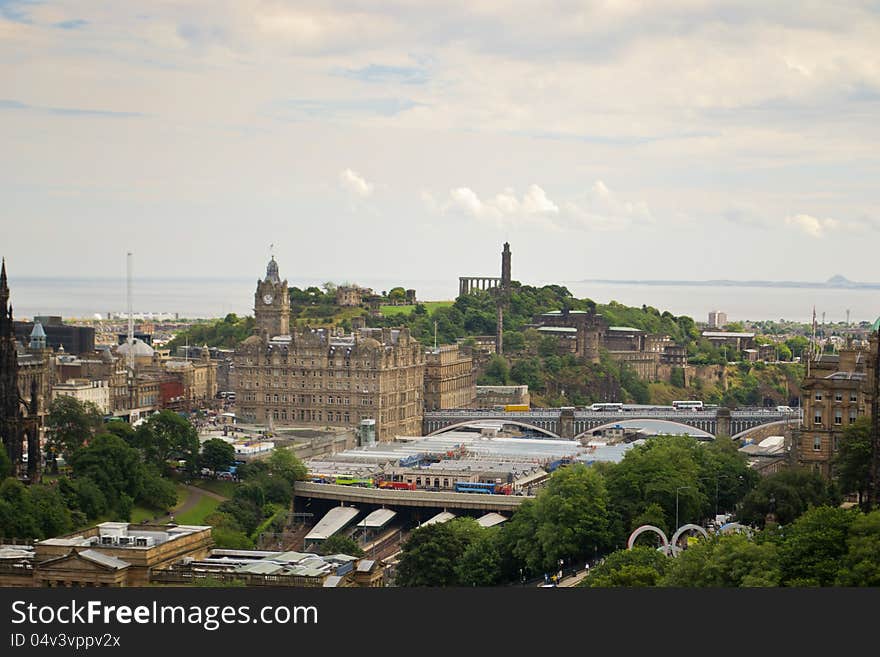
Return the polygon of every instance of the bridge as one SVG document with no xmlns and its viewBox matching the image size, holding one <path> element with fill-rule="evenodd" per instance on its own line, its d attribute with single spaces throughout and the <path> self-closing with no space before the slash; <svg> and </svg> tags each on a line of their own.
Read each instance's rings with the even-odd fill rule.
<svg viewBox="0 0 880 657">
<path fill-rule="evenodd" d="M 364 487 L 317 483 L 298 481 L 295 485 L 295 496 L 303 498 L 331 500 L 356 505 L 376 505 L 386 507 L 417 507 L 505 512 L 511 513 L 525 500 L 533 497 L 522 495 L 497 495 L 421 490 L 412 491 L 368 488 Z"/>
<path fill-rule="evenodd" d="M 577 439 L 595 430 L 613 426 L 623 421 L 638 420 L 648 420 L 674 422 L 685 428 L 694 428 L 716 437 L 725 436 L 739 439 L 761 426 L 777 423 L 781 430 L 787 425 L 800 423 L 802 410 L 796 409 L 790 412 L 761 408 L 743 408 L 735 410 L 724 408 L 712 408 L 697 410 L 679 409 L 661 406 L 624 406 L 622 411 L 594 411 L 586 409 L 579 410 L 572 407 L 537 409 L 526 411 L 499 411 L 487 409 L 453 409 L 424 412 L 423 434 L 434 435 L 457 429 L 481 421 L 501 421 L 553 439 Z"/>
</svg>

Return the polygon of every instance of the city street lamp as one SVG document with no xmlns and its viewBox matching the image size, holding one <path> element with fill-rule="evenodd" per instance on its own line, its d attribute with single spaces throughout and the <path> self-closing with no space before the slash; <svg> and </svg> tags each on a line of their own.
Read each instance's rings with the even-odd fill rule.
<svg viewBox="0 0 880 657">
<path fill-rule="evenodd" d="M 676 508 L 675 523 L 675 531 L 677 531 L 679 527 L 679 491 L 685 489 L 689 489 L 693 486 L 688 485 L 684 486 L 677 487 L 675 492 L 676 494 L 676 503 L 675 510 Z"/>
</svg>

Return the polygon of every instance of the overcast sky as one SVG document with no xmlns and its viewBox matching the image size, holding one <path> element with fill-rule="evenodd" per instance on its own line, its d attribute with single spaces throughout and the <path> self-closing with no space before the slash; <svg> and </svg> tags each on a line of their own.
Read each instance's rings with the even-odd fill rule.
<svg viewBox="0 0 880 657">
<path fill-rule="evenodd" d="M 837 273 L 862 282 L 880 280 L 877 252 L 880 235 L 880 13 L 875 2 L 663 2 L 357 1 L 332 2 L 237 0 L 122 2 L 0 0 L 0 249 L 17 276 L 119 276 L 128 250 L 135 251 L 139 276 L 254 276 L 263 273 L 272 242 L 285 277 L 349 280 L 384 278 L 433 279 L 497 272 L 502 242 L 511 242 L 514 278 L 522 281 L 597 278 L 706 278 L 823 280 Z"/>
</svg>

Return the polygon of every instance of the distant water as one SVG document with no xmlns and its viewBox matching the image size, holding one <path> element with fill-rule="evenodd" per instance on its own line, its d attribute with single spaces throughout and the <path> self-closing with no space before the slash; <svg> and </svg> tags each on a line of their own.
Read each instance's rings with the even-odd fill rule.
<svg viewBox="0 0 880 657">
<path fill-rule="evenodd" d="M 744 320 L 781 319 L 810 322 L 814 305 L 820 322 L 824 311 L 826 322 L 846 321 L 846 309 L 850 309 L 850 322 L 873 321 L 880 313 L 880 291 L 859 289 L 779 288 L 721 286 L 717 287 L 567 282 L 562 282 L 577 298 L 588 297 L 601 304 L 613 300 L 632 306 L 648 305 L 680 315 L 688 315 L 699 321 L 706 321 L 709 312 L 716 309 L 726 312 L 730 321 Z M 135 313 L 176 313 L 183 318 L 221 317 L 231 312 L 244 315 L 253 313 L 253 299 L 256 277 L 245 279 L 136 279 L 133 284 L 133 309 Z M 42 314 L 84 318 L 126 311 L 125 280 L 89 278 L 12 278 L 10 284 L 15 316 L 21 318 Z M 414 280 L 409 283 L 421 300 L 446 300 L 455 298 L 458 291 L 458 280 Z M 381 292 L 400 284 L 400 280 L 364 280 L 360 284 Z M 288 284 L 300 287 L 320 286 L 324 280 L 290 280 Z M 544 285 L 547 281 L 532 281 L 532 285 Z"/>
</svg>

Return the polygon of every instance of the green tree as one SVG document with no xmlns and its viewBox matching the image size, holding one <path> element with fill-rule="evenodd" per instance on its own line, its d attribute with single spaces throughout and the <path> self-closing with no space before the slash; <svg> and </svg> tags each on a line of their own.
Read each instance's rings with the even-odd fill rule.
<svg viewBox="0 0 880 657">
<path fill-rule="evenodd" d="M 120 437 L 107 434 L 102 434 L 95 437 L 89 445 L 78 450 L 72 455 L 69 461 L 75 478 L 86 477 L 93 481 L 113 505 L 115 500 L 117 505 L 123 494 L 135 499 L 141 496 L 144 488 L 145 471 L 139 451 L 129 446 Z"/>
<path fill-rule="evenodd" d="M 833 470 L 842 493 L 857 493 L 860 505 L 864 509 L 869 503 L 869 494 L 871 479 L 872 445 L 871 438 L 871 419 L 863 416 L 845 428 L 838 452 L 833 461 Z"/>
<path fill-rule="evenodd" d="M 480 530 L 464 551 L 454 568 L 459 584 L 463 586 L 493 586 L 499 584 L 502 574 L 501 566 L 502 562 L 499 539 L 499 529 L 494 527 Z"/>
<path fill-rule="evenodd" d="M 880 586 L 880 511 L 873 512 L 856 517 L 849 528 L 847 543 L 847 552 L 842 561 L 836 583 L 841 586 Z"/>
<path fill-rule="evenodd" d="M 772 509 L 779 524 L 788 525 L 811 507 L 825 505 L 836 505 L 839 501 L 838 497 L 819 474 L 803 469 L 786 469 L 760 479 L 755 488 L 744 497 L 739 515 L 741 522 L 753 524 L 762 528 L 768 514 Z"/>
<path fill-rule="evenodd" d="M 653 587 L 658 585 L 670 564 L 670 558 L 653 548 L 637 546 L 630 550 L 618 550 L 605 557 L 601 563 L 592 569 L 589 576 L 583 580 L 581 586 L 596 588 L 621 587 Z"/>
<path fill-rule="evenodd" d="M 783 539 L 780 548 L 780 559 L 783 586 L 829 586 L 834 584 L 844 558 L 848 551 L 848 531 L 857 516 L 857 511 L 827 506 L 820 506 L 808 510 L 790 525 L 784 527 Z"/>
<path fill-rule="evenodd" d="M 356 557 L 361 557 L 365 554 L 355 540 L 349 537 L 337 534 L 329 537 L 320 545 L 319 553 L 322 555 L 343 554 Z"/>
<path fill-rule="evenodd" d="M 213 471 L 226 471 L 235 462 L 235 450 L 232 444 L 218 438 L 213 438 L 204 442 L 201 447 L 201 453 L 199 457 L 199 463 L 201 467 L 207 468 Z"/>
<path fill-rule="evenodd" d="M 546 486 L 538 494 L 535 500 L 534 516 L 537 522 L 532 549 L 538 554 L 530 559 L 531 564 L 539 562 L 543 569 L 556 571 L 560 559 L 572 562 L 594 557 L 599 551 L 603 552 L 611 543 L 609 497 L 603 477 L 596 471 L 579 463 L 558 469 L 550 478 Z"/>
<path fill-rule="evenodd" d="M 503 356 L 495 354 L 491 357 L 484 373 L 480 378 L 480 385 L 509 385 L 510 368 L 508 362 Z"/>
<path fill-rule="evenodd" d="M 297 481 L 304 481 L 307 477 L 308 471 L 306 467 L 302 462 L 290 449 L 278 448 L 273 451 L 267 460 L 268 468 L 268 473 L 272 476 L 282 478 L 292 486 Z"/>
<path fill-rule="evenodd" d="M 404 287 L 393 287 L 388 293 L 388 299 L 393 302 L 400 302 L 404 301 L 406 297 L 406 293 Z"/>
<path fill-rule="evenodd" d="M 168 461 L 185 460 L 187 469 L 190 473 L 195 473 L 200 446 L 197 432 L 191 423 L 180 415 L 169 410 L 164 410 L 151 416 L 147 420 L 137 431 L 138 440 L 147 458 L 163 469 L 167 469 Z"/>
<path fill-rule="evenodd" d="M 397 571 L 396 582 L 399 586 L 417 587 L 422 586 L 433 586 L 437 587 L 461 585 L 460 572 L 456 567 L 468 548 L 480 535 L 483 530 L 472 518 L 458 518 L 448 522 L 429 525 L 416 529 L 404 545 Z"/>
<path fill-rule="evenodd" d="M 102 416 L 97 406 L 90 402 L 82 402 L 72 396 L 58 396 L 50 403 L 46 420 L 47 428 L 47 452 L 49 460 L 53 461 L 59 454 L 67 460 L 69 456 L 95 435 L 103 423 Z"/>
<path fill-rule="evenodd" d="M 760 544 L 753 542 L 747 535 L 736 533 L 727 535 L 717 535 L 707 540 L 701 540 L 690 546 L 675 558 L 662 582 L 663 586 L 684 587 L 777 587 L 780 580 L 780 568 L 776 545 L 770 542 Z"/>
<path fill-rule="evenodd" d="M 10 461 L 6 452 L 5 446 L 0 441 L 0 481 L 3 481 L 4 479 L 12 474 L 12 466 Z"/>
</svg>

